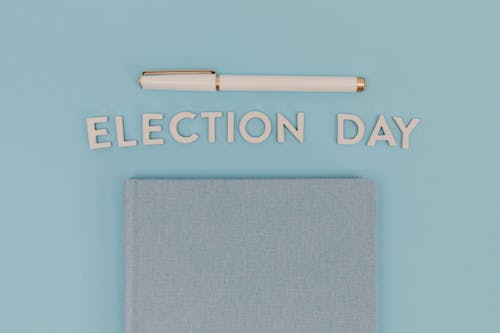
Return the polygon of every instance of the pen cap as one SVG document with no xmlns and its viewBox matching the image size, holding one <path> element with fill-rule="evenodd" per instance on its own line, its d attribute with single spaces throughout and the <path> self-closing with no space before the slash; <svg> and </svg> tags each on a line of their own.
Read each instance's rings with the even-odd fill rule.
<svg viewBox="0 0 500 333">
<path fill-rule="evenodd" d="M 143 73 L 139 79 L 139 84 L 143 89 L 164 90 L 179 90 L 202 91 L 216 91 L 216 74 L 149 74 Z"/>
</svg>

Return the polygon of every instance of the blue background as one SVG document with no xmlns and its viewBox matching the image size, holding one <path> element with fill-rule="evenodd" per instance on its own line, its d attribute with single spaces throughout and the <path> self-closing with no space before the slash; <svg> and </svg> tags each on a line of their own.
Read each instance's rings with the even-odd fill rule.
<svg viewBox="0 0 500 333">
<path fill-rule="evenodd" d="M 364 176 L 374 181 L 378 189 L 378 289 L 378 332 L 500 332 L 500 177 L 498 126 L 500 120 L 498 88 L 500 46 L 498 40 L 500 6 L 494 1 L 275 1 L 86 1 L 3 1 L 0 7 L 0 152 L 2 181 L 0 187 L 0 332 L 120 332 L 123 328 L 122 225 L 123 181 L 131 177 L 287 177 Z M 176 144 L 165 131 L 166 145 L 105 149 L 93 151 L 88 148 L 85 120 L 92 116 L 124 116 L 126 136 L 140 139 L 142 112 L 160 112 L 168 116 L 181 111 L 235 111 L 237 117 L 255 108 L 273 117 L 277 111 L 292 117 L 299 111 L 306 112 L 305 143 L 290 140 L 280 146 L 273 137 L 260 145 L 247 144 L 238 135 L 234 144 L 223 141 L 224 129 L 221 125 L 217 144 L 207 143 L 205 123 L 200 120 L 190 126 L 202 135 L 194 145 Z M 246 93 L 207 93 L 140 91 L 135 79 L 143 69 L 212 68 L 227 74 L 353 74 L 367 77 L 367 90 L 359 94 Z M 354 113 L 363 119 L 370 130 L 380 112 L 386 116 L 399 144 L 399 132 L 389 117 L 396 115 L 408 122 L 413 116 L 421 119 L 411 138 L 410 151 L 380 143 L 373 148 L 365 145 L 339 146 L 336 142 L 336 113 Z"/>
</svg>

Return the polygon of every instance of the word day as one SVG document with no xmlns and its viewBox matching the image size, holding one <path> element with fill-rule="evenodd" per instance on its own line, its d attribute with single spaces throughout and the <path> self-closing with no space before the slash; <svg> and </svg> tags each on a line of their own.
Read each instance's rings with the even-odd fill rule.
<svg viewBox="0 0 500 333">
<path fill-rule="evenodd" d="M 198 115 L 192 112 L 180 112 L 172 116 L 168 122 L 164 121 L 164 113 L 142 113 L 142 145 L 165 145 L 165 139 L 162 135 L 163 129 L 162 123 L 168 123 L 168 130 L 174 141 L 184 144 L 190 144 L 200 139 L 200 135 L 193 130 L 188 134 L 180 133 L 179 126 L 181 122 L 196 121 L 203 117 L 207 127 L 207 139 L 209 143 L 216 143 L 216 120 L 223 121 L 226 127 L 225 136 L 226 142 L 232 143 L 235 139 L 236 127 L 240 136 L 247 142 L 253 144 L 262 143 L 270 137 L 273 126 L 270 118 L 264 113 L 257 111 L 246 112 L 237 122 L 234 112 L 202 112 Z M 353 145 L 362 141 L 365 136 L 365 124 L 361 118 L 352 114 L 337 114 L 337 143 L 341 145 Z M 304 143 L 305 117 L 303 112 L 297 112 L 293 121 L 289 120 L 281 113 L 276 113 L 275 122 L 276 139 L 278 143 L 284 143 L 286 139 L 285 131 L 300 143 Z M 87 126 L 88 142 L 90 149 L 110 148 L 113 142 L 102 138 L 110 135 L 108 116 L 100 116 L 87 118 Z M 382 113 L 378 118 L 367 140 L 367 146 L 373 146 L 380 141 L 385 142 L 390 146 L 396 146 L 396 141 Z M 416 118 L 411 119 L 406 125 L 400 117 L 392 117 L 401 133 L 401 145 L 402 149 L 408 149 L 410 144 L 410 135 L 420 120 Z M 115 116 L 114 123 L 117 147 L 132 147 L 138 145 L 138 139 L 127 138 L 125 134 L 123 116 Z M 253 120 L 260 122 L 264 127 L 258 135 L 248 131 L 248 123 Z M 355 127 L 355 134 L 347 137 L 344 128 L 348 121 Z"/>
</svg>

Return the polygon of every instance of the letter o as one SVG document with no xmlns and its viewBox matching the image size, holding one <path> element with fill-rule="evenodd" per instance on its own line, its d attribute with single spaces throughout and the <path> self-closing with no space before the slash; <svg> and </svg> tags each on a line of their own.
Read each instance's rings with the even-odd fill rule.
<svg viewBox="0 0 500 333">
<path fill-rule="evenodd" d="M 270 120 L 264 113 L 256 111 L 252 111 L 245 114 L 242 118 L 239 125 L 239 130 L 242 137 L 248 142 L 254 144 L 260 143 L 264 141 L 269 137 L 271 130 L 271 124 Z M 247 131 L 246 127 L 248 122 L 255 118 L 260 119 L 264 125 L 264 129 L 263 133 L 259 136 L 255 137 L 251 136 Z"/>
</svg>

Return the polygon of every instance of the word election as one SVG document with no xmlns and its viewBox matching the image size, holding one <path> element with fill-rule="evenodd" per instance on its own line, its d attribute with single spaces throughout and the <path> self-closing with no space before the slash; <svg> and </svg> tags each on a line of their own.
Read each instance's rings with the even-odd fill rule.
<svg viewBox="0 0 500 333">
<path fill-rule="evenodd" d="M 180 123 L 194 121 L 198 118 L 204 118 L 206 122 L 209 143 L 216 143 L 216 124 L 217 118 L 224 122 L 226 127 L 225 136 L 226 142 L 232 143 L 235 139 L 235 128 L 239 129 L 239 135 L 247 142 L 253 144 L 261 143 L 267 140 L 271 134 L 272 126 L 271 119 L 264 113 L 257 111 L 251 111 L 244 114 L 237 123 L 234 112 L 202 112 L 198 115 L 192 112 L 180 112 L 172 116 L 168 122 L 169 133 L 176 142 L 183 144 L 189 144 L 198 140 L 201 136 L 192 130 L 188 135 L 180 133 L 179 128 Z M 365 124 L 361 118 L 354 114 L 337 114 L 337 143 L 341 145 L 353 145 L 359 143 L 365 136 Z M 293 138 L 300 143 L 304 142 L 304 128 L 305 117 L 303 111 L 295 114 L 295 120 L 291 121 L 282 114 L 277 112 L 275 119 L 276 139 L 278 143 L 285 143 L 285 131 L 289 132 Z M 163 131 L 164 113 L 142 113 L 142 145 L 165 145 L 165 138 L 161 136 Z M 102 138 L 110 135 L 108 116 L 103 116 L 87 118 L 87 127 L 89 149 L 111 148 L 112 142 Z M 396 146 L 396 140 L 384 116 L 380 114 L 366 142 L 366 146 L 374 146 L 378 141 L 385 142 L 390 146 Z M 418 118 L 412 118 L 407 124 L 399 117 L 394 116 L 393 120 L 401 133 L 401 145 L 402 149 L 408 149 L 410 144 L 410 135 L 419 122 Z M 138 145 L 138 140 L 127 138 L 124 133 L 124 124 L 122 116 L 115 116 L 114 123 L 117 147 L 132 147 Z M 253 120 L 260 122 L 263 126 L 259 134 L 253 134 L 248 129 L 248 123 Z M 348 121 L 354 128 L 354 134 L 346 137 L 345 125 Z"/>
</svg>

